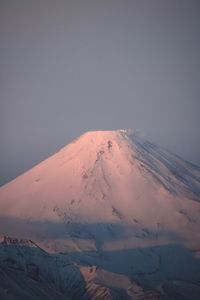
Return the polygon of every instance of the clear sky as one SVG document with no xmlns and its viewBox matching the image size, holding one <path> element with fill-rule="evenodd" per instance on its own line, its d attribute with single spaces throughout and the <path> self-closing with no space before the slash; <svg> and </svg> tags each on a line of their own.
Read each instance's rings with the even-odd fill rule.
<svg viewBox="0 0 200 300">
<path fill-rule="evenodd" d="M 144 133 L 149 139 L 195 163 L 200 165 L 200 123 L 199 119 L 200 109 L 200 1 L 185 0 L 57 0 L 0 0 L 0 184 L 7 182 L 50 155 L 75 137 L 88 130 L 105 129 L 134 128 Z"/>
</svg>

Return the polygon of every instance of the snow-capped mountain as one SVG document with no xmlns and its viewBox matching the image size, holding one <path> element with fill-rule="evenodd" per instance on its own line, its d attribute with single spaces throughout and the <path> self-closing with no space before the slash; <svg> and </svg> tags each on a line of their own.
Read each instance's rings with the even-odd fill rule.
<svg viewBox="0 0 200 300">
<path fill-rule="evenodd" d="M 143 293 L 143 299 L 181 299 L 182 295 L 187 299 L 198 299 L 200 292 L 200 229 L 200 168 L 161 148 L 147 141 L 131 130 L 118 130 L 116 131 L 101 131 L 87 132 L 52 156 L 16 179 L 0 188 L 0 234 L 26 239 L 31 239 L 39 247 L 57 257 L 62 251 L 62 260 L 74 263 L 80 267 L 97 266 L 98 274 L 95 268 L 95 280 L 100 283 L 99 290 L 105 286 L 109 286 L 108 282 L 115 282 L 114 290 L 120 287 L 120 282 L 126 282 L 123 288 L 128 299 L 137 299 L 133 284 Z M 153 293 L 148 297 L 144 289 L 150 289 Z M 103 296 L 96 299 L 110 299 Z M 91 275 L 89 271 L 90 277 L 86 276 L 91 283 Z M 125 279 L 119 278 L 123 275 Z"/>
</svg>

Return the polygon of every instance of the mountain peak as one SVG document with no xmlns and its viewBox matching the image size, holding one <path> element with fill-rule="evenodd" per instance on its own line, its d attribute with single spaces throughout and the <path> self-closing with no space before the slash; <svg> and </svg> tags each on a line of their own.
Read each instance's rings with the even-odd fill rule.
<svg viewBox="0 0 200 300">
<path fill-rule="evenodd" d="M 88 131 L 81 135 L 80 138 L 84 137 L 85 138 L 103 139 L 110 138 L 119 138 L 121 136 L 127 136 L 131 135 L 136 134 L 136 133 L 137 132 L 132 129 L 118 129 L 116 130 L 100 130 Z"/>
<path fill-rule="evenodd" d="M 114 130 L 97 130 L 95 131 L 88 131 L 84 133 L 84 134 L 79 137 L 82 138 L 91 138 L 96 140 L 99 139 L 113 138 L 117 136 L 118 131 Z"/>
<path fill-rule="evenodd" d="M 116 138 L 121 132 L 121 130 L 97 130 L 93 131 L 88 131 L 84 133 L 79 137 L 82 139 L 96 139 L 94 140 L 103 139 L 107 139 L 111 138 L 109 139 Z"/>
<path fill-rule="evenodd" d="M 87 148 L 87 152 L 92 152 L 93 154 L 97 151 L 101 150 L 106 152 L 108 150 L 115 150 L 115 155 L 118 147 L 119 148 L 121 149 L 119 155 L 124 155 L 128 147 L 129 151 L 134 148 L 135 139 L 139 137 L 139 136 L 136 131 L 129 129 L 119 129 L 117 130 L 104 130 L 88 131 L 83 134 L 78 138 L 73 141 L 68 145 L 66 147 L 72 146 L 75 142 L 76 144 L 76 151 L 79 148 L 83 149 Z M 67 148 L 62 148 L 65 149 Z"/>
<path fill-rule="evenodd" d="M 175 217 L 177 213 L 181 217 L 190 218 L 186 211 L 190 211 L 195 205 L 191 199 L 199 201 L 200 189 L 200 173 L 199 169 L 170 153 L 139 137 L 136 131 L 126 129 L 119 130 L 91 131 L 87 132 L 35 167 L 6 185 L 0 188 L 0 215 L 19 220 L 18 224 L 12 227 L 20 230 L 22 237 L 27 237 L 27 226 L 22 226 L 21 222 L 28 222 L 33 225 L 34 234 L 46 229 L 45 225 L 37 230 L 37 222 L 48 222 L 62 224 L 62 231 L 66 231 L 66 224 L 89 223 L 114 224 L 119 223 L 128 224 L 140 220 L 144 226 L 155 228 L 157 223 L 162 223 L 166 230 L 170 230 L 176 227 L 177 222 Z M 53 230 L 48 226 L 48 233 L 51 237 L 60 232 L 60 225 Z M 189 199 L 183 206 L 179 199 Z M 15 232 L 9 231 L 3 234 L 14 236 Z M 0 227 L 4 228 L 6 224 L 0 224 Z M 181 216 L 178 211 L 183 211 Z M 85 230 L 92 234 L 89 229 Z M 176 207 L 176 213 L 173 208 Z"/>
</svg>

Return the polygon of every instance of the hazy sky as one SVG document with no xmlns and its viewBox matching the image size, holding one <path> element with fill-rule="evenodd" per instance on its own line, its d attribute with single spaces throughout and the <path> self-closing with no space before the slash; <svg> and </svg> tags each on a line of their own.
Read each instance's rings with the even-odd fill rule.
<svg viewBox="0 0 200 300">
<path fill-rule="evenodd" d="M 67 143 L 73 138 L 88 130 L 104 129 L 135 128 L 145 133 L 146 137 L 174 152 L 195 163 L 200 164 L 200 123 L 199 119 L 200 109 L 200 1 L 186 0 L 79 0 L 0 0 L 0 185 L 20 174 L 45 158 Z"/>
</svg>

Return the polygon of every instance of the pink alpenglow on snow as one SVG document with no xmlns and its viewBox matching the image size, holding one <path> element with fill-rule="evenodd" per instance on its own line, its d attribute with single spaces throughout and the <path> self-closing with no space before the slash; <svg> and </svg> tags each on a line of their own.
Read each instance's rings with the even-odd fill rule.
<svg viewBox="0 0 200 300">
<path fill-rule="evenodd" d="M 181 280 L 200 280 L 200 265 L 198 260 L 200 245 L 200 168 L 161 148 L 149 142 L 131 130 L 118 130 L 114 131 L 92 131 L 84 134 L 38 165 L 9 183 L 0 188 L 0 234 L 20 238 L 29 239 L 48 252 L 61 253 L 67 252 L 70 259 L 98 266 L 104 269 L 106 279 L 110 276 L 117 281 L 116 275 L 111 275 L 105 272 L 110 271 L 114 274 L 119 273 L 129 277 L 133 276 L 143 283 L 149 280 L 149 287 L 154 288 L 156 282 L 160 284 L 169 277 Z M 95 277 L 96 269 L 92 269 L 91 274 L 87 269 L 83 273 Z M 169 261 L 175 259 L 174 266 L 169 267 Z M 184 272 L 176 270 L 183 264 Z M 123 281 L 130 283 L 127 278 Z M 191 257 L 192 252 L 195 258 Z"/>
</svg>

